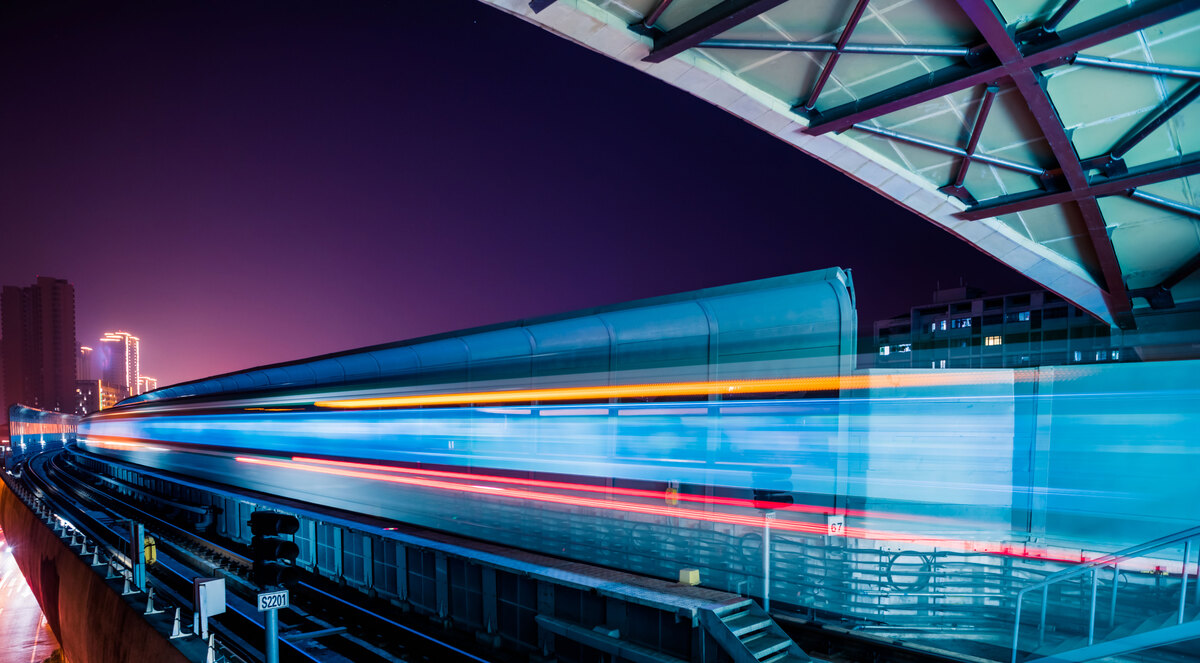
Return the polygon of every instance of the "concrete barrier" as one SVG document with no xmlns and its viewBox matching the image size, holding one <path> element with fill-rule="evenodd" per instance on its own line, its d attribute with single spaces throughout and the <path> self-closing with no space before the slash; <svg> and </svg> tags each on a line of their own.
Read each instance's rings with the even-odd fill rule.
<svg viewBox="0 0 1200 663">
<path fill-rule="evenodd" d="M 181 663 L 187 660 L 166 637 L 158 632 L 130 605 L 45 525 L 4 483 L 0 482 L 0 525 L 13 549 L 13 555 L 43 611 L 68 660 L 72 663 L 141 663 L 147 661 Z"/>
</svg>

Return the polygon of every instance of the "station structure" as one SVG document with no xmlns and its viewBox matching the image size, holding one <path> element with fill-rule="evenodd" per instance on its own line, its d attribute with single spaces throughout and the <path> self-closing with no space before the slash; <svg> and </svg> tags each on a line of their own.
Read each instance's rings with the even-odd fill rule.
<svg viewBox="0 0 1200 663">
<path fill-rule="evenodd" d="M 1195 229 L 1200 210 L 1195 177 L 1200 170 L 1195 128 L 1200 111 L 1200 49 L 1195 48 L 1200 3 L 1176 0 L 1085 2 L 1074 0 L 538 0 L 482 0 L 487 3 L 707 101 L 850 176 L 1120 330 L 1198 327 L 1194 311 L 1184 323 L 1158 313 L 1192 311 L 1200 293 L 1200 240 Z M 646 108 L 647 126 L 667 121 Z"/>
<path fill-rule="evenodd" d="M 832 166 L 1009 265 L 1106 326 L 1117 348 L 1166 348 L 1158 355 L 1089 364 L 858 368 L 853 282 L 837 268 L 416 339 L 231 373 L 150 391 L 84 417 L 13 406 L 0 490 L 0 526 L 70 661 L 430 660 L 679 663 L 784 663 L 854 659 L 1027 663 L 1101 660 L 1200 661 L 1200 484 L 1196 483 L 1200 304 L 1195 97 L 1200 93 L 1200 1 L 996 0 L 482 0 L 710 102 Z M 268 560 L 299 572 L 284 601 L 279 586 L 263 586 L 261 521 L 295 518 Z"/>
</svg>

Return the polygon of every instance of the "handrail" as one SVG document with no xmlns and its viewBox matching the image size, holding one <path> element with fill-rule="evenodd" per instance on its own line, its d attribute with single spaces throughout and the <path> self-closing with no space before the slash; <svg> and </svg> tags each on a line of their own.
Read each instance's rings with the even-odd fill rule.
<svg viewBox="0 0 1200 663">
<path fill-rule="evenodd" d="M 1054 573 L 1040 581 L 1019 590 L 1016 597 L 1012 644 L 1011 663 L 1017 663 L 1023 602 L 1026 594 L 1032 590 L 1042 589 L 1043 597 L 1039 635 L 1044 634 L 1049 585 L 1092 572 L 1092 578 L 1088 640 L 1090 646 L 1095 640 L 1095 618 L 1099 567 L 1114 567 L 1112 610 L 1115 615 L 1117 570 L 1122 561 L 1140 556 L 1185 541 L 1185 546 L 1181 564 L 1182 586 L 1179 605 L 1179 623 L 1182 623 L 1187 589 L 1188 567 L 1192 540 L 1200 536 L 1200 525 L 1190 528 L 1109 554 L 1071 568 Z M 1197 594 L 1200 601 L 1200 562 L 1197 564 Z"/>
<path fill-rule="evenodd" d="M 1200 526 L 1196 526 L 1186 530 L 1131 547 L 1052 574 L 1039 582 L 1024 588 L 1018 592 L 1018 597 L 1032 590 L 1085 573 L 1092 568 L 1118 563 L 1124 560 L 1142 556 L 1145 554 L 1200 535 Z"/>
</svg>

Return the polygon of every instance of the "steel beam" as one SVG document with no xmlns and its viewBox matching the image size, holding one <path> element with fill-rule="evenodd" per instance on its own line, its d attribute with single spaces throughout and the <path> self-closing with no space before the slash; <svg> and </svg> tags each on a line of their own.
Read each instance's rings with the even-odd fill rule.
<svg viewBox="0 0 1200 663">
<path fill-rule="evenodd" d="M 1020 92 L 1046 140 L 1071 191 L 1076 192 L 1086 190 L 1089 184 L 1086 172 L 1042 83 L 1041 77 L 1025 64 L 1022 52 L 991 0 L 957 0 L 958 4 L 984 37 L 988 45 L 1001 61 L 1006 72 Z M 1106 303 L 1113 321 L 1124 330 L 1134 327 L 1131 302 L 1125 285 L 1122 271 L 1102 213 L 1094 196 L 1081 196 L 1076 200 L 1108 294 Z"/>
<path fill-rule="evenodd" d="M 821 71 L 803 107 L 807 111 L 813 110 L 822 91 L 848 42 L 850 37 L 866 10 L 869 0 L 858 0 L 849 18 L 836 43 L 835 50 L 830 56 Z"/>
<path fill-rule="evenodd" d="M 1166 159 L 1132 169 L 1127 174 L 1117 177 L 1093 179 L 1084 189 L 1054 191 L 1047 193 L 1040 190 L 985 200 L 969 209 L 955 214 L 958 219 L 975 220 L 1019 212 L 1039 207 L 1069 203 L 1084 197 L 1095 197 L 1124 194 L 1130 190 L 1138 187 L 1200 174 L 1200 152 L 1181 157 Z"/>
<path fill-rule="evenodd" d="M 1153 286 L 1132 290 L 1129 296 L 1145 298 L 1152 309 L 1167 309 L 1174 308 L 1175 304 L 1171 289 L 1200 268 L 1200 253 L 1187 261 L 1173 272 L 1160 283 Z"/>
<path fill-rule="evenodd" d="M 950 187 L 961 190 L 974 156 L 984 127 L 995 97 L 998 91 L 998 86 L 992 85 L 987 87 L 978 107 L 977 113 L 972 125 L 966 149 L 966 154 Z"/>
<path fill-rule="evenodd" d="M 783 3 L 788 0 L 725 0 L 669 31 L 655 38 L 652 50 L 643 60 L 654 63 L 661 62 L 714 37 L 742 23 Z"/>
<path fill-rule="evenodd" d="M 1128 151 L 1143 141 L 1151 134 L 1198 98 L 1200 94 L 1200 81 L 1193 81 L 1185 86 L 1175 97 L 1159 108 L 1144 122 L 1133 131 L 1124 136 L 1109 152 L 1108 159 L 1112 161 L 1121 160 Z"/>
<path fill-rule="evenodd" d="M 1158 287 L 1169 290 L 1189 276 L 1200 268 L 1200 253 L 1189 260 L 1177 269 L 1162 282 Z"/>
<path fill-rule="evenodd" d="M 948 145 L 911 135 L 867 125 L 859 125 L 852 128 L 895 140 L 927 148 L 936 151 L 966 158 L 968 152 L 964 149 L 953 145 Z M 988 155 L 974 154 L 973 160 L 1037 177 L 1044 177 L 1048 172 L 1041 168 L 1002 158 Z"/>
<path fill-rule="evenodd" d="M 659 0 L 659 2 L 649 15 L 643 20 L 642 25 L 646 28 L 653 28 L 661 16 L 674 0 Z"/>
<path fill-rule="evenodd" d="M 841 53 L 924 56 L 967 57 L 971 52 L 971 48 L 956 46 L 888 44 L 848 44 L 842 48 Z M 704 41 L 697 48 L 717 49 L 787 51 L 812 52 L 837 52 L 837 43 L 807 42 L 730 40 L 717 40 Z"/>
<path fill-rule="evenodd" d="M 1146 204 L 1171 211 L 1194 218 L 1200 219 L 1200 208 L 1153 194 L 1135 189 L 1128 191 L 1128 196 L 1132 199 L 1137 200 Z"/>
<path fill-rule="evenodd" d="M 1080 51 L 1200 9 L 1200 0 L 1141 0 L 1071 27 L 1057 34 L 1054 40 L 1038 44 L 1030 44 L 1020 59 L 1004 63 L 989 46 L 979 49 L 976 64 L 957 64 L 913 79 L 855 101 L 809 116 L 810 124 L 806 132 L 812 134 L 844 131 L 855 124 L 953 93 L 973 86 L 995 82 L 1007 76 L 1007 68 L 1015 66 L 1029 68 L 1045 65 L 1058 61 L 1066 62 Z M 1009 41 L 1023 44 L 1030 40 L 1035 30 L 1026 30 Z"/>
<path fill-rule="evenodd" d="M 1064 20 L 1068 13 L 1074 9 L 1080 0 L 1066 0 L 1043 25 L 1042 28 L 1047 32 L 1056 32 L 1059 24 Z"/>
<path fill-rule="evenodd" d="M 1096 56 L 1077 54 L 1070 59 L 1070 63 L 1074 65 L 1081 65 L 1155 75 L 1196 79 L 1200 79 L 1200 69 L 1189 67 L 1124 60 L 1119 60 Z"/>
</svg>

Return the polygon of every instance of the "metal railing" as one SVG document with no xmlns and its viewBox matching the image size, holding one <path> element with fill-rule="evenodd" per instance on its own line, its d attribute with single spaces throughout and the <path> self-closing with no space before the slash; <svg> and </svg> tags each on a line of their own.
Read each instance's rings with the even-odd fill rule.
<svg viewBox="0 0 1200 663">
<path fill-rule="evenodd" d="M 1178 598 L 1176 624 L 1184 623 L 1189 574 L 1188 569 L 1194 540 L 1200 537 L 1200 525 L 1113 553 L 1053 574 L 1041 581 L 1023 588 L 1017 593 L 1013 628 L 1011 662 L 1017 663 L 1021 633 L 1021 620 L 1026 595 L 1041 589 L 1041 609 L 1038 624 L 1038 647 L 1044 644 L 1047 627 L 1047 609 L 1050 602 L 1050 587 L 1077 578 L 1081 578 L 1090 573 L 1090 587 L 1084 588 L 1088 595 L 1087 634 L 1086 640 L 1088 647 L 1096 642 L 1096 622 L 1101 569 L 1112 568 L 1112 575 L 1109 602 L 1108 628 L 1116 626 L 1118 597 L 1122 563 L 1183 543 L 1183 553 L 1180 559 L 1180 589 Z M 1197 579 L 1194 588 L 1196 602 L 1200 603 L 1200 559 L 1197 563 Z"/>
</svg>

